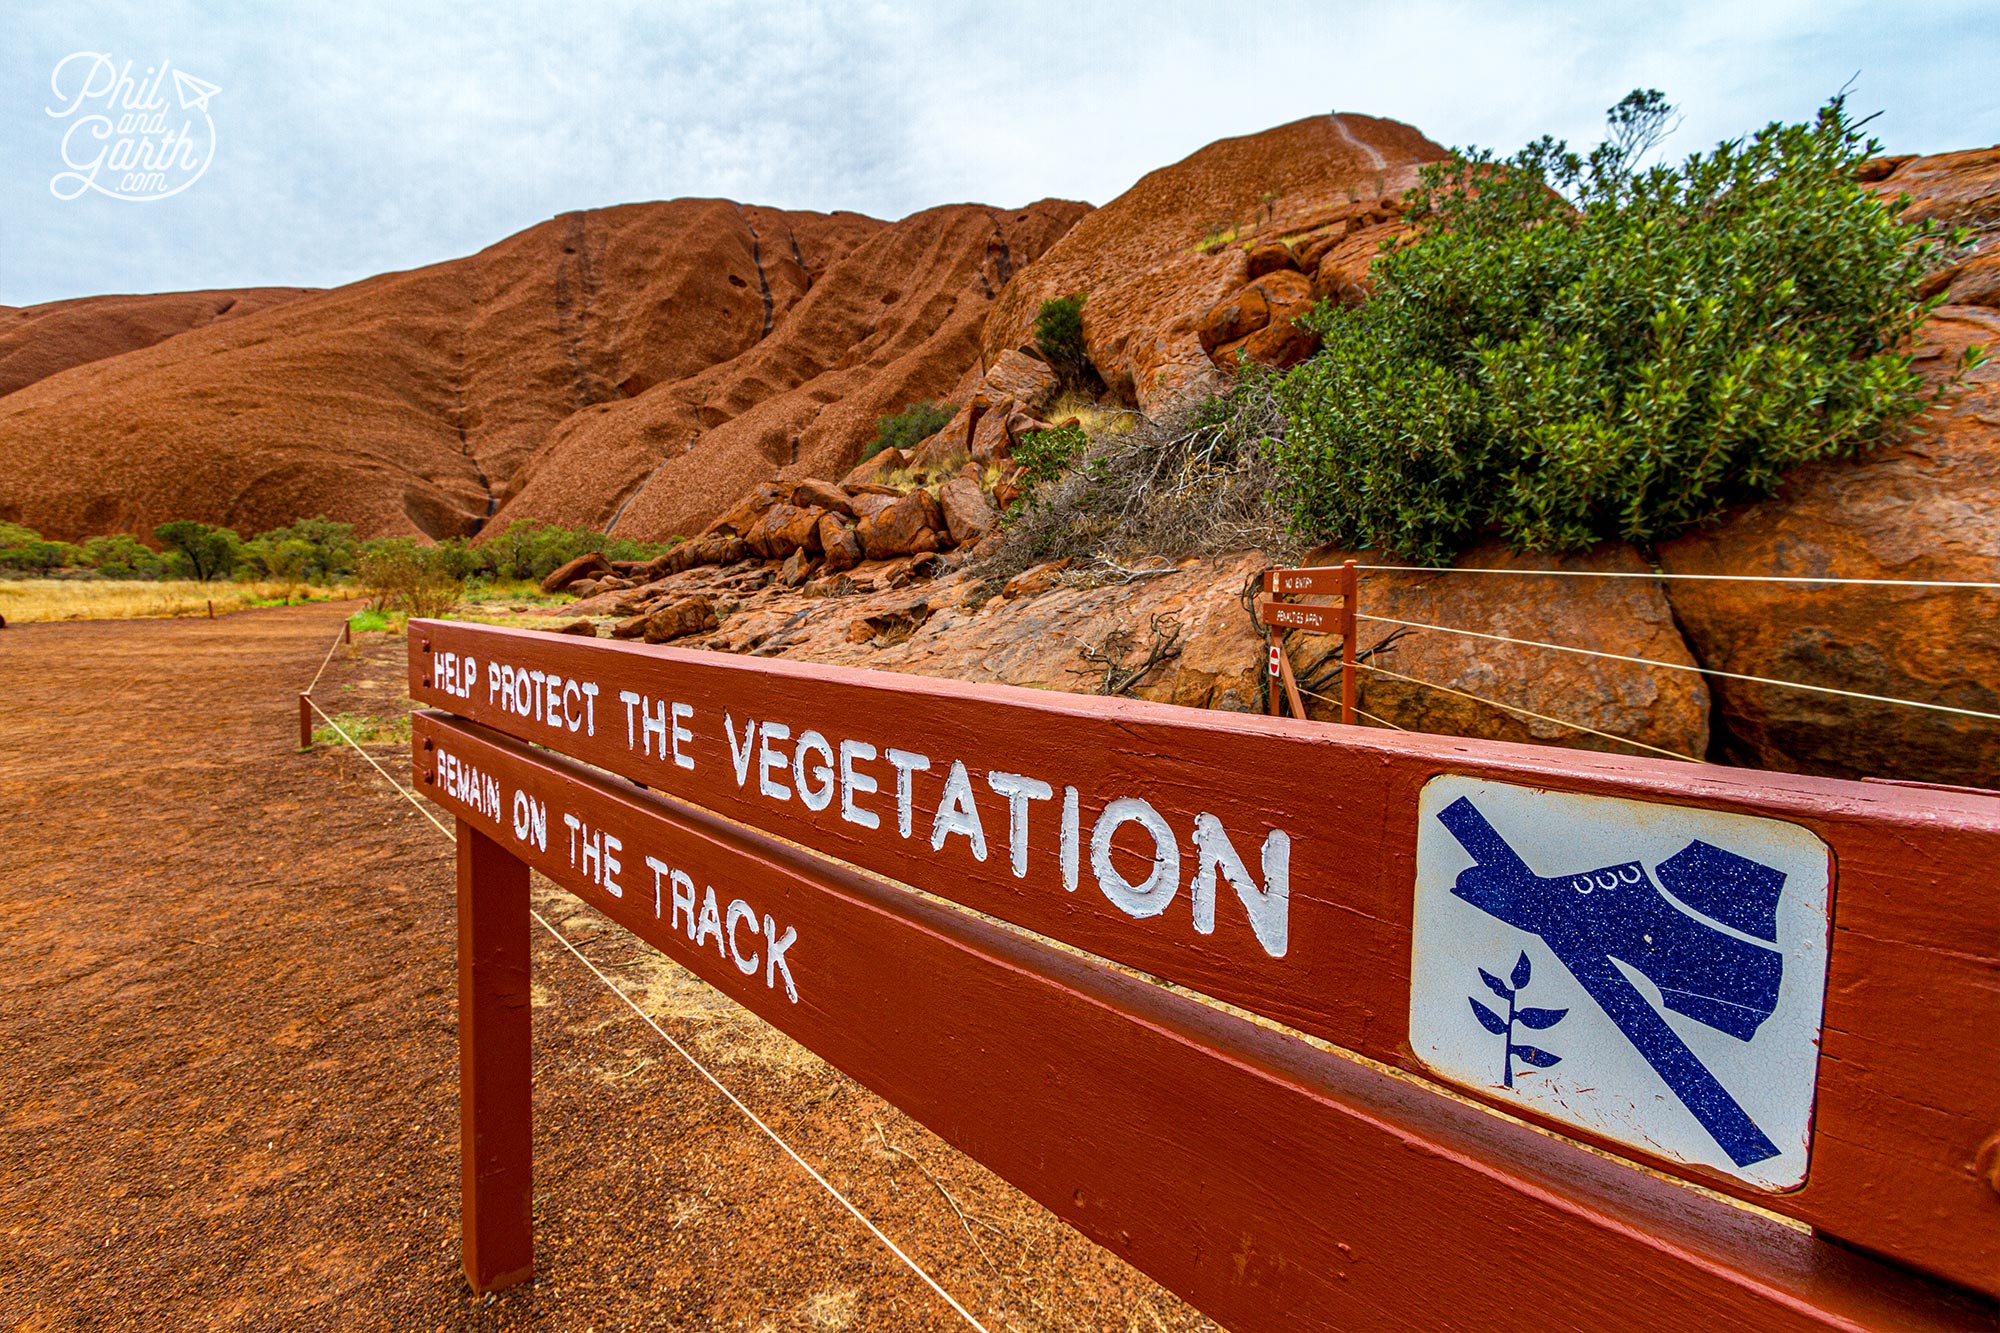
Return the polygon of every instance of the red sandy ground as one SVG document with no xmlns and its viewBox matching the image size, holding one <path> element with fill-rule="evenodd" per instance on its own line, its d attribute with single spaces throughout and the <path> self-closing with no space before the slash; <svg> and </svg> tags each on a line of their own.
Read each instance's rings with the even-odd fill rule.
<svg viewBox="0 0 2000 1333">
<path fill-rule="evenodd" d="M 646 1026 L 543 933 L 535 943 L 538 1280 L 487 1301 L 470 1295 L 458 1270 L 453 878 L 449 843 L 346 746 L 297 754 L 294 695 L 315 670 L 347 608 L 315 607 L 198 620 L 40 625 L 0 631 L 0 1237 L 0 1329 L 956 1329 L 958 1318 L 670 1052 Z M 723 1002 L 704 1012 L 696 984 L 572 901 L 556 920 L 613 974 L 658 984 L 678 1013 L 666 1023 L 994 1330 L 1213 1327 L 860 1087 Z M 333 710 L 391 714 L 403 708 L 403 640 L 373 635 L 336 654 L 317 693 Z M 393 743 L 373 749 L 399 777 L 407 762 Z"/>
</svg>

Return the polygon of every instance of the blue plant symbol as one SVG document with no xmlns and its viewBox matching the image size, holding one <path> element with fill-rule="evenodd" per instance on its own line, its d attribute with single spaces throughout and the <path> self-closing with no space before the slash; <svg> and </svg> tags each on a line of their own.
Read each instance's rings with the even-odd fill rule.
<svg viewBox="0 0 2000 1333">
<path fill-rule="evenodd" d="M 1532 981 L 1532 966 L 1527 953 L 1522 950 L 1507 982 L 1481 968 L 1477 969 L 1483 982 L 1492 993 L 1507 1003 L 1508 1011 L 1505 1019 L 1475 997 L 1467 997 L 1477 1019 L 1488 1032 L 1504 1038 L 1503 1087 L 1514 1087 L 1514 1061 L 1518 1059 L 1536 1068 L 1548 1068 L 1560 1062 L 1560 1056 L 1533 1045 L 1513 1041 L 1516 1024 L 1532 1030 L 1545 1030 L 1553 1027 L 1567 1015 L 1569 1010 L 1518 1006 L 1517 997 Z"/>
<path fill-rule="evenodd" d="M 1786 879 L 1781 871 L 1698 840 L 1657 864 L 1658 884 L 1638 860 L 1555 877 L 1536 875 L 1468 798 L 1459 797 L 1436 816 L 1476 863 L 1460 873 L 1451 893 L 1499 920 L 1539 937 L 1739 1168 L 1780 1155 L 1777 1147 L 1680 1036 L 1617 967 L 1623 962 L 1657 985 L 1665 1008 L 1740 1041 L 1749 1041 L 1775 1010 L 1785 961 L 1776 944 L 1776 909 Z"/>
</svg>

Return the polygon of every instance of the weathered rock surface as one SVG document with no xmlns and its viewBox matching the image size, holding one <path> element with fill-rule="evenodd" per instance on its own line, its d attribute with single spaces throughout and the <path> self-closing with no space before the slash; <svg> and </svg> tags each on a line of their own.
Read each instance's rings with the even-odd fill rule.
<svg viewBox="0 0 2000 1333">
<path fill-rule="evenodd" d="M 719 623 L 714 603 L 706 596 L 695 596 L 674 602 L 648 615 L 642 627 L 642 638 L 648 643 L 666 642 L 686 635 L 716 629 Z"/>
<path fill-rule="evenodd" d="M 784 228 L 759 229 L 759 253 L 774 285 L 780 268 L 790 271 L 788 295 L 765 332 L 728 358 L 674 383 L 564 419 L 522 473 L 520 492 L 500 514 L 605 526 L 621 535 L 656 538 L 700 529 L 756 479 L 776 473 L 787 486 L 809 477 L 837 477 L 851 470 L 881 417 L 919 400 L 946 398 L 977 359 L 979 330 L 997 292 L 1087 210 L 1080 204 L 1045 200 L 1018 211 L 959 205 L 925 211 L 892 224 L 867 222 L 868 232 L 840 255 L 800 268 L 789 259 Z"/>
<path fill-rule="evenodd" d="M 0 515 L 62 538 L 150 528 L 166 518 L 192 518 L 256 530 L 320 512 L 356 524 L 363 534 L 457 535 L 518 517 L 594 526 L 644 538 L 699 531 L 753 481 L 784 469 L 789 481 L 844 472 L 882 414 L 950 391 L 977 357 L 978 325 L 1005 282 L 1087 210 L 1055 201 L 1006 212 L 960 204 L 890 224 L 856 215 L 786 212 L 712 200 L 681 200 L 565 214 L 466 258 L 302 295 L 153 341 L 73 366 L 0 397 Z M 4 325 L 73 316 L 40 308 L 4 314 Z M 70 339 L 85 351 L 113 349 L 109 333 Z"/>
<path fill-rule="evenodd" d="M 0 307 L 0 397 L 71 367 L 155 345 L 187 331 L 238 318 L 314 293 L 314 289 L 284 287 L 88 297 L 20 308 Z"/>
<path fill-rule="evenodd" d="M 845 490 L 837 484 L 814 478 L 809 478 L 800 482 L 794 487 L 791 498 L 793 504 L 807 508 L 818 508 L 832 513 L 852 516 L 853 512 L 851 498 Z"/>
<path fill-rule="evenodd" d="M 558 567 L 543 579 L 540 586 L 542 592 L 552 594 L 592 576 L 605 576 L 613 573 L 611 562 L 600 552 L 587 552 Z"/>
<path fill-rule="evenodd" d="M 866 557 L 854 524 L 833 513 L 829 513 L 821 519 L 819 533 L 820 545 L 824 553 L 823 570 L 832 575 L 853 568 Z M 879 500 L 884 497 L 868 497 Z"/>
<path fill-rule="evenodd" d="M 1251 279 L 1244 238 L 1261 243 L 1395 225 L 1396 212 L 1382 207 L 1414 183 L 1416 165 L 1441 158 L 1445 151 L 1408 126 L 1363 115 L 1317 116 L 1241 138 L 1222 140 L 1141 179 L 1133 188 L 1082 220 L 1002 293 L 982 334 L 983 359 L 990 367 L 1003 352 L 1030 343 L 1033 320 L 1042 300 L 1081 292 L 1088 293 L 1083 319 L 1088 351 L 1101 374 L 1120 396 L 1148 410 L 1181 394 L 1220 381 L 1195 332 L 1203 314 Z M 1239 230 L 1227 245 L 1203 244 L 1218 223 Z M 1275 191 L 1272 204 L 1259 197 Z"/>
<path fill-rule="evenodd" d="M 909 466 L 908 454 L 892 445 L 881 450 L 871 457 L 856 464 L 842 480 L 842 485 L 849 488 L 880 483 L 882 479 Z"/>
<path fill-rule="evenodd" d="M 1056 373 L 1046 362 L 1021 350 L 1009 349 L 1001 352 L 982 378 L 981 391 L 990 403 L 1011 401 L 1034 413 L 1045 412 L 1058 396 L 1059 382 Z"/>
<path fill-rule="evenodd" d="M 1310 311 L 1316 300 L 1312 281 L 1293 269 L 1278 269 L 1262 275 L 1206 313 L 1197 330 L 1198 342 L 1216 365 L 1233 369 L 1240 354 L 1276 368 L 1288 368 L 1308 358 L 1317 347 L 1317 338 L 1293 322 Z"/>
<path fill-rule="evenodd" d="M 2000 146 L 1896 159 L 1892 170 L 1875 186 L 1884 196 L 1908 195 L 1912 202 L 1905 219 L 1934 219 L 1947 225 L 1984 226 L 2000 218 Z"/>
<path fill-rule="evenodd" d="M 1360 673 L 1360 708 L 1407 730 L 1544 743 L 1627 754 L 1663 752 L 1698 759 L 1707 757 L 1710 701 L 1702 677 L 1690 671 L 1657 668 L 1363 619 L 1358 639 L 1362 652 L 1380 648 Z M 1362 615 L 1607 652 L 1689 667 L 1696 664 L 1678 632 L 1666 597 L 1657 581 L 1469 574 L 1374 573 L 1364 575 L 1358 603 Z M 1584 555 L 1557 558 L 1515 555 L 1497 544 L 1469 550 L 1459 563 L 1470 568 L 1570 569 L 1645 572 L 1648 567 L 1629 547 L 1611 544 Z M 1303 684 L 1329 697 L 1307 702 L 1313 717 L 1339 718 L 1338 638 L 1294 633 L 1287 638 L 1295 672 Z M 1306 558 L 1310 564 L 1337 564 L 1351 553 L 1319 551 Z M 1624 737 L 1650 750 L 1608 739 Z"/>
<path fill-rule="evenodd" d="M 945 483 L 939 490 L 938 498 L 948 533 L 954 543 L 965 544 L 975 542 L 992 530 L 999 515 L 976 481 L 963 477 L 957 477 Z"/>
<path fill-rule="evenodd" d="M 1668 572 L 1984 582 L 2000 582 L 2000 361 L 1975 371 L 1966 394 L 1926 422 L 1926 433 L 1856 462 L 1816 464 L 1794 471 L 1776 498 L 1735 511 L 1720 525 L 1666 543 L 1658 554 Z M 1674 612 L 1703 665 L 1744 674 L 2000 714 L 2000 593 L 1978 590 L 1687 582 L 1670 586 Z M 1988 786 L 2000 783 L 2000 722 L 1719 679 L 1714 685 L 1732 759 L 1784 770 Z M 1919 364 L 1945 369 L 1967 343 L 2000 342 L 2000 311 L 1943 306 L 1925 331 Z"/>
<path fill-rule="evenodd" d="M 868 559 L 884 559 L 939 549 L 938 533 L 944 526 L 944 518 L 935 498 L 923 490 L 916 490 L 862 520 L 858 527 L 858 536 Z"/>
</svg>

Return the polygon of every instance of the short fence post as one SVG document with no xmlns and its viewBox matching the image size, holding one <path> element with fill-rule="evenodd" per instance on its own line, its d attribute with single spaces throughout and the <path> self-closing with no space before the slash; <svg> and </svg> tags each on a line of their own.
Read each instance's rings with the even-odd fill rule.
<svg viewBox="0 0 2000 1333">
<path fill-rule="evenodd" d="M 343 643 L 351 645 L 352 641 L 351 632 L 351 619 L 343 621 Z"/>
<path fill-rule="evenodd" d="M 531 1017 L 529 969 L 530 911 L 528 866 L 461 818 L 457 825 L 458 998 L 459 1010 L 462 1264 L 472 1289 L 481 1293 L 516 1286 L 533 1276 L 532 1200 Z"/>
<path fill-rule="evenodd" d="M 304 750 L 311 749 L 313 742 L 313 732 L 310 695 L 302 692 L 298 697 L 299 711 L 299 749 Z"/>
<path fill-rule="evenodd" d="M 1348 559 L 1343 562 L 1341 573 L 1342 605 L 1342 684 L 1341 721 L 1352 726 L 1356 721 L 1358 685 L 1357 668 L 1357 622 L 1358 570 L 1356 560 Z"/>
</svg>

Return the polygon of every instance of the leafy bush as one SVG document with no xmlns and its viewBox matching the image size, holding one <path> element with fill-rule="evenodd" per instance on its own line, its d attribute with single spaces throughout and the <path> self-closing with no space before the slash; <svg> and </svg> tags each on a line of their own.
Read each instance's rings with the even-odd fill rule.
<svg viewBox="0 0 2000 1333">
<path fill-rule="evenodd" d="M 1088 439 L 1081 426 L 1067 425 L 1046 430 L 1025 432 L 1015 444 L 1012 456 L 1029 480 L 1036 483 L 1052 481 L 1070 468 L 1088 445 Z"/>
<path fill-rule="evenodd" d="M 171 561 L 126 533 L 107 536 L 91 537 L 81 544 L 82 561 L 106 578 L 153 580 L 165 577 L 170 573 Z"/>
<path fill-rule="evenodd" d="M 457 602 L 464 592 L 464 577 L 456 573 L 446 548 L 425 545 L 413 537 L 375 539 L 362 545 L 358 563 L 358 575 L 371 594 L 371 608 L 383 612 L 400 606 L 416 617 L 441 617 Z"/>
<path fill-rule="evenodd" d="M 678 537 L 660 544 L 610 536 L 591 528 L 570 528 L 528 520 L 519 520 L 475 545 L 458 538 L 439 544 L 446 553 L 439 558 L 461 578 L 489 575 L 502 579 L 538 581 L 559 566 L 589 551 L 601 552 L 610 560 L 650 560 L 672 548 Z"/>
<path fill-rule="evenodd" d="M 907 405 L 902 411 L 879 418 L 877 437 L 862 448 L 861 460 L 866 461 L 890 446 L 908 452 L 949 423 L 956 411 L 950 404 L 929 401 Z"/>
<path fill-rule="evenodd" d="M 331 521 L 323 515 L 301 519 L 288 526 L 265 531 L 245 543 L 245 560 L 255 568 L 276 578 L 321 582 L 331 581 L 353 572 L 357 553 L 353 525 Z"/>
<path fill-rule="evenodd" d="M 1084 293 L 1046 300 L 1040 305 L 1032 330 L 1034 341 L 1047 363 L 1054 369 L 1064 389 L 1081 389 L 1096 379 L 1096 372 L 1088 354 L 1082 327 L 1082 312 L 1086 297 Z"/>
<path fill-rule="evenodd" d="M 76 548 L 64 543 L 46 540 L 36 531 L 19 524 L 0 522 L 0 568 L 30 574 L 40 574 L 69 563 L 76 553 Z"/>
<path fill-rule="evenodd" d="M 244 543 L 233 529 L 215 527 L 192 520 L 171 520 L 154 528 L 154 538 L 184 561 L 190 575 L 198 581 L 206 582 L 232 574 L 244 557 Z"/>
<path fill-rule="evenodd" d="M 1572 551 L 1609 538 L 1646 543 L 1712 519 L 1729 503 L 1769 495 L 1787 469 L 1813 459 L 1853 456 L 1903 427 L 1936 399 L 1910 365 L 1909 340 L 1932 306 L 1917 297 L 1918 283 L 1961 238 L 1901 221 L 1902 202 L 1884 202 L 1854 180 L 1857 163 L 1875 153 L 1836 97 L 1811 124 L 1777 125 L 1674 166 L 1635 167 L 1669 109 L 1657 94 L 1637 94 L 1613 109 L 1613 138 L 1585 158 L 1546 138 L 1501 162 L 1485 151 L 1425 167 L 1410 199 L 1419 237 L 1374 261 L 1374 298 L 1357 309 L 1321 308 L 1306 320 L 1324 345 L 1279 386 L 1288 426 L 1271 445 L 1299 533 L 1441 564 L 1468 542 L 1496 531 L 1518 548 Z"/>
</svg>

